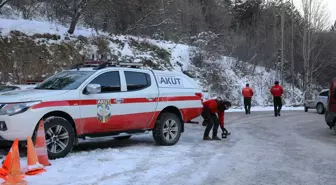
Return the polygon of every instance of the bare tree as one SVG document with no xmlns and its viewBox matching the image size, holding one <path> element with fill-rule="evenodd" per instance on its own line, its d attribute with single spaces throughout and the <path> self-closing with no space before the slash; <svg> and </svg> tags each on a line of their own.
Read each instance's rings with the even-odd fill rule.
<svg viewBox="0 0 336 185">
<path fill-rule="evenodd" d="M 31 19 L 33 14 L 38 11 L 42 4 L 44 0 L 10 0 L 12 1 L 8 4 L 16 8 L 22 12 L 22 15 L 23 19 Z"/>
<path fill-rule="evenodd" d="M 318 59 L 321 52 L 322 47 L 318 48 L 319 45 L 318 42 L 319 37 L 318 32 L 327 29 L 327 22 L 328 14 L 323 0 L 301 0 L 302 4 L 303 16 L 302 43 L 302 54 L 304 66 L 304 92 L 307 92 L 305 98 L 308 96 L 311 91 L 311 86 L 313 82 L 313 75 L 315 70 L 320 68 L 326 64 L 318 61 Z"/>
<path fill-rule="evenodd" d="M 336 31 L 336 21 L 334 21 L 334 23 L 331 27 L 330 31 Z"/>
<path fill-rule="evenodd" d="M 65 15 L 66 20 L 70 19 L 70 25 L 68 31 L 69 34 L 73 34 L 75 30 L 77 24 L 81 16 L 85 10 L 87 6 L 89 0 L 51 0 L 46 2 L 53 7 L 57 18 L 59 16 L 63 18 Z"/>
<path fill-rule="evenodd" d="M 87 1 L 89 0 L 78 0 L 80 1 L 75 1 L 73 2 L 74 4 L 72 8 L 72 16 L 70 26 L 68 32 L 69 34 L 73 34 L 76 26 L 82 13 L 86 7 L 87 5 Z"/>
<path fill-rule="evenodd" d="M 272 10 L 273 16 L 272 15 L 273 19 L 273 24 L 272 22 L 273 28 L 273 54 L 274 52 L 274 55 L 277 50 L 277 32 L 278 34 L 277 29 L 277 20 L 276 9 L 277 8 L 273 7 L 273 12 Z M 278 77 L 278 69 L 276 66 L 276 80 Z M 276 64 L 277 61 L 277 58 L 273 58 L 273 60 Z"/>
<path fill-rule="evenodd" d="M 6 4 L 10 1 L 12 0 L 0 0 L 0 9 Z"/>
<path fill-rule="evenodd" d="M 291 80 L 292 88 L 292 96 L 294 99 L 294 90 L 295 84 L 294 86 L 295 80 L 295 69 L 294 52 L 294 36 L 295 38 L 294 33 L 294 13 L 295 12 L 291 11 L 291 66 L 292 82 Z M 291 6 L 294 6 L 293 0 L 291 0 Z"/>
</svg>

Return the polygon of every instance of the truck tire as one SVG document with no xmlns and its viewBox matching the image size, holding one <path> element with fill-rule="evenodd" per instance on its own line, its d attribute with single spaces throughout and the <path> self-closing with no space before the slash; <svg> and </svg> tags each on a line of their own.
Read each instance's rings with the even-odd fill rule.
<svg viewBox="0 0 336 185">
<path fill-rule="evenodd" d="M 181 133 L 182 125 L 181 119 L 175 114 L 171 113 L 162 113 L 156 122 L 155 128 L 153 130 L 153 137 L 155 141 L 158 145 L 168 146 L 175 145 L 178 141 L 180 137 Z"/>
<path fill-rule="evenodd" d="M 45 126 L 46 141 L 48 153 L 49 158 L 52 159 L 62 158 L 66 156 L 72 151 L 75 141 L 75 133 L 73 128 L 70 122 L 66 119 L 62 117 L 52 116 L 53 117 L 48 117 L 45 121 L 45 123 L 44 128 Z"/>
<path fill-rule="evenodd" d="M 131 134 L 130 136 L 124 136 L 116 137 L 113 139 L 120 140 L 126 140 L 131 138 Z"/>
<path fill-rule="evenodd" d="M 326 123 L 331 130 L 335 125 L 334 123 L 326 122 Z"/>
<path fill-rule="evenodd" d="M 320 114 L 324 114 L 325 113 L 325 109 L 323 104 L 322 103 L 318 103 L 316 107 L 317 112 Z"/>
</svg>

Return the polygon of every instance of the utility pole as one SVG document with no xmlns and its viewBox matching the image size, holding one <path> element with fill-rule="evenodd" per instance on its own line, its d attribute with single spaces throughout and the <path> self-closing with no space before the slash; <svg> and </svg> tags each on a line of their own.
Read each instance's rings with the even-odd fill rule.
<svg viewBox="0 0 336 185">
<path fill-rule="evenodd" d="M 284 72 L 284 22 L 285 24 L 284 15 L 284 4 L 283 0 L 281 0 L 281 71 L 280 71 L 281 84 L 283 84 L 284 78 L 283 76 Z"/>
<path fill-rule="evenodd" d="M 294 66 L 295 68 L 294 63 L 295 65 L 294 58 L 294 14 L 292 9 L 291 12 L 291 22 L 292 20 L 291 29 L 291 37 L 292 35 L 291 42 L 291 67 L 292 83 L 292 96 L 294 100 L 294 86 L 295 80 L 294 82 L 295 77 Z M 291 4 L 293 8 L 294 6 L 293 0 L 291 0 Z"/>
</svg>

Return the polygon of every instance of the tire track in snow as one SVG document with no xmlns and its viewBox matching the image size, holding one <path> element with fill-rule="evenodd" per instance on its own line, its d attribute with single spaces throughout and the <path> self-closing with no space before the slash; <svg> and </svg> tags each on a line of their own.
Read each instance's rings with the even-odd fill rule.
<svg viewBox="0 0 336 185">
<path fill-rule="evenodd" d="M 119 174 L 119 177 L 123 179 L 123 183 L 121 183 L 126 185 L 131 184 L 136 184 L 140 185 L 145 184 L 152 183 L 153 180 L 155 180 L 156 176 L 162 176 L 162 173 L 155 173 L 153 172 L 153 168 L 157 168 L 158 167 L 157 163 L 161 163 L 164 161 L 168 161 L 176 159 L 181 159 L 184 157 L 180 150 L 178 149 L 182 149 L 184 150 L 186 149 L 184 145 L 183 146 L 178 144 L 177 145 L 164 147 L 160 146 L 155 146 L 149 150 L 148 155 L 141 155 L 141 161 L 135 165 L 137 166 L 136 171 L 132 171 L 132 173 L 127 173 L 127 175 L 123 174 Z M 150 178 L 144 181 L 144 179 L 146 175 L 150 175 Z M 163 169 L 158 169 L 161 170 Z M 159 170 L 154 170 L 157 171 Z"/>
<path fill-rule="evenodd" d="M 161 182 L 165 182 L 161 184 L 210 184 L 214 179 L 208 177 L 212 175 L 210 171 L 213 167 L 218 168 L 218 162 L 222 160 L 226 160 L 226 156 L 232 152 L 230 148 L 234 147 L 239 140 L 238 136 L 240 132 L 238 131 L 238 135 L 233 135 L 229 136 L 226 140 L 218 141 L 205 141 L 201 140 L 201 141 L 193 144 L 192 150 L 189 151 L 189 158 L 193 158 L 193 163 L 183 166 L 177 171 L 173 174 L 166 176 L 164 176 Z M 222 152 L 218 153 L 218 149 L 222 149 Z"/>
<path fill-rule="evenodd" d="M 209 175 L 208 172 L 213 166 L 217 166 L 218 161 L 223 159 L 223 154 L 212 153 L 222 146 L 225 151 L 223 152 L 230 152 L 230 148 L 234 146 L 241 138 L 235 137 L 233 134 L 223 141 L 205 141 L 201 140 L 188 147 L 189 151 L 182 153 L 181 157 L 186 155 L 188 156 L 183 158 L 188 159 L 192 159 L 192 164 L 180 166 L 179 170 L 172 174 L 164 175 L 160 174 L 159 177 L 155 176 L 150 177 L 153 179 L 159 179 L 159 181 L 151 180 L 153 181 L 145 181 L 142 183 L 134 183 L 137 184 L 143 184 L 154 183 L 158 184 L 161 182 L 165 182 L 162 184 L 172 183 L 178 184 L 182 182 L 185 184 L 185 180 L 188 179 L 187 184 L 209 183 L 209 182 L 213 181 L 213 178 L 208 178 Z M 239 117 L 235 119 L 230 121 L 227 125 L 232 126 L 232 125 L 245 124 L 247 121 L 252 122 L 257 121 L 265 117 L 269 117 L 269 115 L 259 115 L 261 116 L 249 117 Z M 193 134 L 193 138 L 199 136 L 200 139 L 204 132 L 198 132 Z M 198 128 L 191 129 L 191 131 L 195 130 L 199 130 L 199 126 Z M 186 129 L 187 133 L 189 131 L 187 127 Z M 136 180 L 131 182 L 133 183 L 138 181 Z M 193 125 L 190 127 L 198 127 Z M 201 127 L 206 128 L 200 125 L 198 125 Z M 171 158 L 177 158 L 176 156 L 174 157 Z M 192 134 L 188 134 L 189 136 Z M 218 132 L 221 133 L 221 131 Z"/>
</svg>

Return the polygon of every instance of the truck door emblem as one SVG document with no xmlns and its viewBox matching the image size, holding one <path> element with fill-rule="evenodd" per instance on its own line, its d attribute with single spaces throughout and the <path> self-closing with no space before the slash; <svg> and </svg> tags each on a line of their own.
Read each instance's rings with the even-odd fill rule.
<svg viewBox="0 0 336 185">
<path fill-rule="evenodd" d="M 112 110 L 111 100 L 107 99 L 108 100 L 98 100 L 97 103 L 97 117 L 100 122 L 105 123 L 109 121 L 111 117 L 111 108 Z"/>
</svg>

